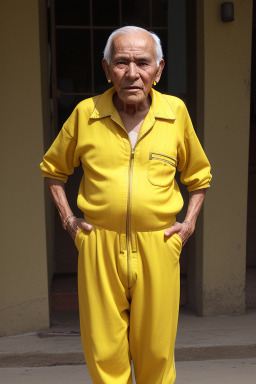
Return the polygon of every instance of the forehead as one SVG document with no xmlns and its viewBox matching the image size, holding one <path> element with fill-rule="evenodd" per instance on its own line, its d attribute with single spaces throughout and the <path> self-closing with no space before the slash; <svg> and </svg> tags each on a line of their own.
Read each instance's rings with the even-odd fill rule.
<svg viewBox="0 0 256 384">
<path fill-rule="evenodd" d="M 112 57 L 119 55 L 128 55 L 133 54 L 150 56 L 155 59 L 155 45 L 153 37 L 149 34 L 145 32 L 137 32 L 135 33 L 123 34 L 119 35 L 113 40 L 112 51 Z"/>
</svg>

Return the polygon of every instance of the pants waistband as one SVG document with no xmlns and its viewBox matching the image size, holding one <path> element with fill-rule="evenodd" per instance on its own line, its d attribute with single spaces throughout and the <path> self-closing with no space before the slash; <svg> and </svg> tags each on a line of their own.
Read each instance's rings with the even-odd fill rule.
<svg viewBox="0 0 256 384">
<path fill-rule="evenodd" d="M 127 241 L 131 242 L 130 243 L 130 248 L 132 253 L 137 251 L 137 233 L 140 232 L 154 232 L 166 229 L 170 227 L 174 224 L 175 220 L 175 218 L 173 221 L 169 223 L 162 227 L 141 231 L 134 231 L 131 229 L 130 235 L 128 240 L 126 232 L 117 231 L 113 229 L 103 227 L 93 223 L 89 221 L 95 229 L 105 230 L 107 231 L 116 232 L 119 236 L 120 248 L 120 252 L 124 254 L 127 250 Z"/>
</svg>

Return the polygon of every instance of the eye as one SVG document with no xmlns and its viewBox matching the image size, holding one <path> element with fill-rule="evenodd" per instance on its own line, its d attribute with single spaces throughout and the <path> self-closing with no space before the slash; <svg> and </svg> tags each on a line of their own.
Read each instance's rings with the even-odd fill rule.
<svg viewBox="0 0 256 384">
<path fill-rule="evenodd" d="M 148 63 L 146 62 L 141 62 L 137 64 L 139 65 L 137 66 L 143 67 L 148 66 Z"/>
</svg>

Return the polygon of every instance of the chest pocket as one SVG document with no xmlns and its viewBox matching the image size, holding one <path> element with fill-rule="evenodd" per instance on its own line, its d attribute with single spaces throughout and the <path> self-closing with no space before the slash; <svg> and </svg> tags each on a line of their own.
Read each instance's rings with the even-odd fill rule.
<svg viewBox="0 0 256 384">
<path fill-rule="evenodd" d="M 177 163 L 177 159 L 166 154 L 157 152 L 150 152 L 149 159 L 148 174 L 148 178 L 151 184 L 158 186 L 166 187 L 170 185 L 173 181 L 176 171 Z"/>
</svg>

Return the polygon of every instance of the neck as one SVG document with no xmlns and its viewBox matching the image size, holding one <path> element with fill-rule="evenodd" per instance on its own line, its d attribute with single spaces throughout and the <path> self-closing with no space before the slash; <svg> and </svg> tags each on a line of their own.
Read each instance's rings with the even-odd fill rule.
<svg viewBox="0 0 256 384">
<path fill-rule="evenodd" d="M 150 101 L 150 96 L 147 97 L 143 102 L 135 104 L 128 104 L 122 101 L 119 97 L 117 93 L 115 93 L 113 100 L 115 106 L 118 111 L 118 112 L 122 112 L 127 114 L 131 116 L 137 114 L 135 113 L 147 111 L 150 107 L 151 102 Z"/>
</svg>

